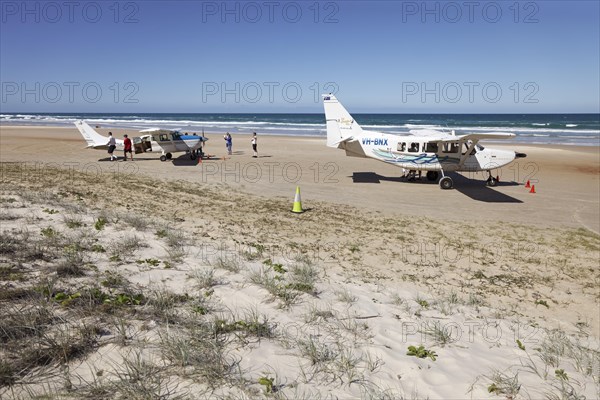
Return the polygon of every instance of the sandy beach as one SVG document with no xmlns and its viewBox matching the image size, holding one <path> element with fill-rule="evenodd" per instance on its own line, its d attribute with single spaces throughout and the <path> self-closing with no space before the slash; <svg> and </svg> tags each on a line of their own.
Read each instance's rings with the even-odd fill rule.
<svg viewBox="0 0 600 400">
<path fill-rule="evenodd" d="M 270 136 L 259 136 L 259 159 L 251 159 L 250 135 L 234 135 L 233 140 L 234 156 L 227 156 L 223 136 L 207 134 L 209 141 L 205 150 L 215 158 L 199 164 L 180 152 L 171 162 L 162 163 L 157 160 L 160 154 L 145 153 L 135 156 L 135 166 L 126 167 L 134 182 L 148 176 L 165 179 L 181 179 L 196 184 L 221 184 L 267 198 L 278 197 L 292 199 L 297 185 L 301 187 L 307 206 L 315 199 L 395 215 L 430 217 L 434 219 L 471 222 L 490 221 L 520 223 L 527 225 L 562 227 L 584 227 L 596 233 L 600 232 L 599 192 L 600 188 L 600 153 L 597 147 L 553 146 L 523 146 L 492 143 L 488 146 L 515 150 L 529 155 L 494 173 L 501 179 L 498 187 L 491 189 L 484 186 L 485 172 L 456 177 L 456 190 L 441 192 L 437 184 L 424 180 L 414 185 L 400 179 L 402 172 L 398 168 L 372 160 L 347 157 L 343 151 L 327 148 L 323 139 Z M 110 165 L 106 152 L 84 149 L 85 143 L 75 128 L 2 127 L 2 146 L 0 153 L 3 161 L 55 163 L 77 171 L 105 172 L 122 170 L 121 165 Z M 536 186 L 536 195 L 532 195 L 523 187 L 528 179 Z M 140 134 L 135 131 L 118 131 L 117 136 L 127 133 L 132 137 Z M 100 134 L 107 135 L 109 129 L 99 129 Z"/>
<path fill-rule="evenodd" d="M 181 153 L 162 163 L 154 153 L 137 154 L 133 162 L 110 162 L 105 151 L 89 150 L 75 127 L 0 126 L 2 266 L 0 306 L 4 315 L 0 375 L 0 396 L 27 398 L 43 393 L 111 398 L 111 392 L 128 399 L 134 375 L 165 398 L 375 398 L 441 399 L 492 398 L 568 398 L 568 393 L 594 398 L 600 397 L 600 235 L 600 153 L 597 147 L 487 145 L 527 153 L 527 157 L 495 173 L 501 180 L 496 188 L 485 187 L 483 174 L 454 175 L 455 190 L 442 191 L 435 182 L 405 182 L 400 169 L 371 160 L 346 157 L 343 151 L 327 148 L 324 139 L 258 135 L 259 157 L 253 159 L 249 135 L 233 135 L 233 155 L 227 157 L 223 136 L 207 133 L 209 159 L 198 162 Z M 47 356 L 48 362 L 23 364 L 38 337 L 60 338 L 55 332 L 68 332 L 67 343 L 81 343 L 72 356 Z M 34 334 L 13 330 L 24 310 L 43 309 L 45 331 Z M 296 215 L 290 212 L 296 187 L 300 186 L 305 213 Z M 118 138 L 138 132 L 112 129 Z M 535 187 L 535 195 L 523 186 L 528 179 Z M 78 261 L 65 270 L 75 253 Z M 34 244 L 44 256 L 34 256 Z"/>
</svg>

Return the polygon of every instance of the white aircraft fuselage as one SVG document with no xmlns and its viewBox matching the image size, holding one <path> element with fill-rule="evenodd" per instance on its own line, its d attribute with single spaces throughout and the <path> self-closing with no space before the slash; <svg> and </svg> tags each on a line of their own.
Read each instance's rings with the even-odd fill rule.
<svg viewBox="0 0 600 400">
<path fill-rule="evenodd" d="M 138 154 L 144 152 L 161 152 L 160 160 L 165 161 L 172 158 L 172 153 L 183 152 L 189 153 L 191 159 L 196 159 L 198 152 L 207 138 L 194 134 L 184 134 L 177 130 L 173 130 L 156 128 L 151 128 L 140 131 L 143 135 L 131 138 L 134 152 Z M 76 121 L 75 125 L 88 144 L 88 148 L 104 150 L 108 149 L 108 144 L 109 138 L 101 135 L 83 121 Z M 124 146 L 122 139 L 115 139 L 116 145 L 116 150 L 123 150 Z"/>
<path fill-rule="evenodd" d="M 459 135 L 433 130 L 413 130 L 410 135 L 402 136 L 363 130 L 359 125 L 333 95 L 323 95 L 327 129 L 327 146 L 345 150 L 347 156 L 370 158 L 398 166 L 408 171 L 427 171 L 427 178 L 433 181 L 437 180 L 440 172 L 442 176 L 439 182 L 442 189 L 450 189 L 453 185 L 452 179 L 444 174 L 445 172 L 478 171 L 488 171 L 489 175 L 487 182 L 489 186 L 496 186 L 496 180 L 489 171 L 505 166 L 518 158 L 525 157 L 526 154 L 505 150 L 485 148 L 478 143 L 480 139 L 505 139 L 514 137 L 514 134 L 500 132 Z"/>
</svg>

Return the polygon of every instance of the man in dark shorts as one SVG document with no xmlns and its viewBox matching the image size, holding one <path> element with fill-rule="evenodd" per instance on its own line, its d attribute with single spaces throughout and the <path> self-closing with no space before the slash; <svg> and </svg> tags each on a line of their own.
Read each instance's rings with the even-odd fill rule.
<svg viewBox="0 0 600 400">
<path fill-rule="evenodd" d="M 116 141 L 112 134 L 112 132 L 109 132 L 109 140 L 107 144 L 108 146 L 108 153 L 110 156 L 110 161 L 113 161 L 113 159 L 117 159 L 117 157 L 113 155 L 113 153 L 116 147 Z"/>
<path fill-rule="evenodd" d="M 128 160 L 127 159 L 127 153 L 131 154 L 130 155 L 131 160 L 133 161 L 132 144 L 131 140 L 129 139 L 127 134 L 125 134 L 124 137 L 124 161 Z"/>
<path fill-rule="evenodd" d="M 253 158 L 257 158 L 258 157 L 257 146 L 257 139 L 256 132 L 254 132 L 251 140 L 253 151 Z"/>
</svg>

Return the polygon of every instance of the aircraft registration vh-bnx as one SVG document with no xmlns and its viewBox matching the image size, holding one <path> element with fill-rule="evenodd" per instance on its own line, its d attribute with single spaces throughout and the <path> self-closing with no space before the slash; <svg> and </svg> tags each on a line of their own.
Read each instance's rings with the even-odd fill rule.
<svg viewBox="0 0 600 400">
<path fill-rule="evenodd" d="M 465 172 L 488 171 L 487 185 L 496 186 L 497 180 L 491 175 L 491 170 L 503 167 L 518 158 L 525 158 L 527 154 L 504 150 L 485 148 L 478 143 L 481 139 L 506 139 L 515 137 L 515 134 L 498 132 L 456 135 L 454 131 L 450 133 L 434 130 L 411 130 L 409 135 L 403 136 L 363 130 L 337 99 L 331 94 L 323 95 L 327 129 L 327 146 L 345 150 L 347 156 L 371 158 L 398 166 L 406 170 L 413 171 L 426 171 L 427 180 L 438 181 L 441 189 L 450 189 L 454 186 L 451 177 L 445 175 L 445 172 Z"/>
<path fill-rule="evenodd" d="M 178 130 L 172 130 L 156 128 L 150 128 L 144 130 L 138 131 L 144 135 L 132 138 L 133 151 L 137 154 L 150 151 L 154 152 L 161 151 L 160 161 L 164 161 L 172 159 L 172 153 L 181 152 L 185 152 L 190 154 L 190 158 L 194 160 L 201 155 L 201 149 L 203 142 L 209 140 L 203 136 L 195 134 L 183 134 Z M 104 150 L 108 149 L 108 142 L 109 138 L 98 133 L 84 121 L 81 120 L 74 123 L 87 143 L 89 148 Z M 116 150 L 123 150 L 123 139 L 116 139 Z"/>
</svg>

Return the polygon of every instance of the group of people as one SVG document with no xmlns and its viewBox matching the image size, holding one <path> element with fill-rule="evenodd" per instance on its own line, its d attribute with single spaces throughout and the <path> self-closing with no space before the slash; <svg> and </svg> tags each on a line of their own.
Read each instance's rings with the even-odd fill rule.
<svg viewBox="0 0 600 400">
<path fill-rule="evenodd" d="M 228 154 L 228 155 L 232 155 L 232 138 L 229 132 L 228 132 L 224 135 L 224 139 L 226 143 L 226 147 Z M 258 157 L 257 144 L 257 136 L 256 132 L 253 132 L 253 137 L 252 135 L 251 141 L 253 152 L 253 158 L 257 158 Z"/>
<path fill-rule="evenodd" d="M 123 137 L 124 137 L 123 141 L 124 149 L 124 161 L 128 160 L 127 159 L 127 153 L 129 153 L 131 161 L 133 161 L 132 143 L 127 134 L 124 134 Z M 112 132 L 109 132 L 109 140 L 107 144 L 108 146 L 108 153 L 110 156 L 110 161 L 118 160 L 118 157 L 114 155 L 114 151 L 116 148 L 116 140 L 113 136 Z"/>
<path fill-rule="evenodd" d="M 114 156 L 114 151 L 116 148 L 116 140 L 113 136 L 112 132 L 109 132 L 109 140 L 107 144 L 108 148 L 108 153 L 110 156 L 110 162 L 119 159 L 115 154 Z M 124 160 L 127 161 L 127 154 L 129 153 L 131 162 L 133 160 L 132 143 L 127 134 L 125 134 L 123 139 L 124 151 Z M 224 135 L 224 139 L 226 143 L 226 147 L 228 155 L 232 155 L 232 138 L 229 132 Z M 254 131 L 251 141 L 253 152 L 253 158 L 258 158 L 257 143 L 257 135 Z"/>
</svg>

